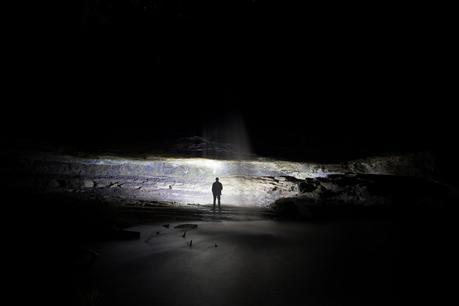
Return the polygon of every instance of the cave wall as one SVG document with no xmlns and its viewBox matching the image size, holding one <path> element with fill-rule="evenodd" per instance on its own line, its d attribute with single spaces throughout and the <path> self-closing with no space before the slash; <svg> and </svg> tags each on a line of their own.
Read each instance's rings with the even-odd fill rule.
<svg viewBox="0 0 459 306">
<path fill-rule="evenodd" d="M 343 168 L 344 172 L 363 174 L 394 175 L 403 176 L 409 176 L 431 178 L 436 177 L 438 174 L 437 164 L 433 155 L 429 152 L 420 152 L 416 153 L 411 153 L 380 156 L 371 157 L 353 160 L 343 164 Z"/>
<path fill-rule="evenodd" d="M 23 169 L 27 174 L 21 184 L 28 188 L 37 189 L 47 193 L 69 193 L 79 197 L 94 196 L 109 200 L 119 200 L 127 202 L 138 201 L 154 201 L 181 204 L 208 204 L 212 202 L 211 186 L 217 176 L 224 185 L 222 202 L 229 205 L 248 206 L 266 206 L 279 198 L 297 195 L 299 182 L 305 178 L 312 176 L 323 175 L 322 170 L 312 165 L 292 162 L 259 160 L 251 161 L 239 161 L 217 160 L 194 158 L 164 158 L 158 157 L 147 160 L 139 160 L 101 157 L 96 159 L 65 156 L 47 156 L 39 158 L 23 159 Z"/>
<path fill-rule="evenodd" d="M 215 177 L 219 177 L 224 186 L 222 200 L 225 204 L 245 206 L 267 206 L 279 199 L 294 197 L 307 194 L 309 201 L 327 197 L 327 190 L 339 191 L 339 196 L 350 201 L 362 202 L 371 199 L 363 184 L 357 180 L 348 180 L 346 185 L 336 187 L 336 182 L 327 182 L 326 178 L 334 175 L 347 173 L 401 176 L 424 176 L 431 175 L 435 168 L 433 162 L 422 162 L 430 157 L 417 154 L 395 156 L 375 157 L 334 164 L 301 163 L 258 158 L 251 160 L 220 160 L 197 158 L 180 158 L 153 156 L 142 159 L 125 158 L 114 156 L 81 157 L 51 154 L 34 154 L 21 157 L 19 166 L 14 166 L 15 172 L 19 171 L 20 185 L 25 188 L 37 190 L 41 192 L 71 194 L 79 197 L 90 196 L 108 200 L 133 201 L 152 201 L 181 204 L 209 204 L 213 200 L 210 189 Z M 310 179 L 320 180 L 321 187 L 313 192 L 305 193 L 301 190 L 308 182 L 312 184 Z"/>
</svg>

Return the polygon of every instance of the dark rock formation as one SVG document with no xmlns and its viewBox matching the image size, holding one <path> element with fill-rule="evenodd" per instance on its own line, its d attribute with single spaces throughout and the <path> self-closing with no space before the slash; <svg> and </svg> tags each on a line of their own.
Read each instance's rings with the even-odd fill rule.
<svg viewBox="0 0 459 306">
<path fill-rule="evenodd" d="M 370 207 L 389 207 L 396 210 L 415 209 L 430 207 L 438 207 L 450 201 L 453 191 L 445 185 L 429 180 L 421 178 L 383 175 L 355 174 L 334 174 L 327 177 L 309 178 L 300 184 L 300 195 L 293 197 L 279 199 L 270 206 L 281 216 L 288 217 L 313 218 L 319 216 L 327 216 L 359 211 L 363 208 Z"/>
<path fill-rule="evenodd" d="M 299 189 L 300 193 L 304 193 L 311 192 L 315 191 L 319 186 L 320 185 L 319 181 L 315 180 L 311 178 L 306 178 L 304 182 L 300 182 L 299 187 Z"/>
<path fill-rule="evenodd" d="M 393 155 L 377 156 L 353 160 L 343 164 L 344 172 L 367 174 L 375 174 L 396 175 L 407 176 L 426 177 L 430 178 L 438 175 L 438 171 L 435 159 L 431 153 L 427 152 L 420 152 L 416 153 L 394 154 Z"/>
</svg>

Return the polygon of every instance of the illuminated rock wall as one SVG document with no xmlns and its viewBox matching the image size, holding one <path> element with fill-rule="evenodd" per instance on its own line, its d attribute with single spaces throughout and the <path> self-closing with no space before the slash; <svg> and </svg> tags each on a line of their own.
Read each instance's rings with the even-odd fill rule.
<svg viewBox="0 0 459 306">
<path fill-rule="evenodd" d="M 265 160 L 243 161 L 231 161 L 194 158 L 158 158 L 147 160 L 124 159 L 111 157 L 94 159 L 58 156 L 27 160 L 28 168 L 34 172 L 34 178 L 40 178 L 28 183 L 30 188 L 40 188 L 46 192 L 79 194 L 99 196 L 106 199 L 121 199 L 125 201 L 153 201 L 183 204 L 208 204 L 212 202 L 211 186 L 217 176 L 224 185 L 222 203 L 231 205 L 246 206 L 267 206 L 278 198 L 298 195 L 298 184 L 307 177 L 313 177 L 324 174 L 320 167 L 303 163 Z"/>
<path fill-rule="evenodd" d="M 184 204 L 208 204 L 212 202 L 211 186 L 216 177 L 220 177 L 224 187 L 221 201 L 225 204 L 244 206 L 267 206 L 279 199 L 298 196 L 300 184 L 307 178 L 320 178 L 331 174 L 352 173 L 410 175 L 421 175 L 427 171 L 416 166 L 416 158 L 401 156 L 363 159 L 339 164 L 324 164 L 304 163 L 263 159 L 257 159 L 241 161 L 192 158 L 151 157 L 144 159 L 125 158 L 109 156 L 99 156 L 92 158 L 58 155 L 33 155 L 22 159 L 23 163 L 24 179 L 20 184 L 44 192 L 74 194 L 80 196 L 89 196 L 100 197 L 107 200 L 161 202 Z"/>
</svg>

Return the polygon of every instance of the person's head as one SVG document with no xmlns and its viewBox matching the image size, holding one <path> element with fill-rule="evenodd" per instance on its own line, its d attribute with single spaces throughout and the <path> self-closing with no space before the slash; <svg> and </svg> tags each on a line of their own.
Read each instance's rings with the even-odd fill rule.
<svg viewBox="0 0 459 306">
<path fill-rule="evenodd" d="M 218 176 L 215 180 L 218 182 L 219 180 Z"/>
</svg>

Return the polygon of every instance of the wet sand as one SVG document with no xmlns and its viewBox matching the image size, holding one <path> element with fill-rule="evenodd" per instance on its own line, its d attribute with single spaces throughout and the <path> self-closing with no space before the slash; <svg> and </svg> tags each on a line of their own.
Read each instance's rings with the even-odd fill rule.
<svg viewBox="0 0 459 306">
<path fill-rule="evenodd" d="M 169 228 L 163 226 L 164 222 L 134 227 L 129 229 L 142 232 L 139 240 L 102 242 L 89 245 L 100 254 L 91 274 L 94 279 L 93 289 L 100 303 L 111 305 L 393 305 L 398 301 L 392 287 L 394 242 L 384 220 L 355 220 L 324 224 L 313 224 L 267 220 L 251 221 L 227 221 L 171 222 Z M 185 223 L 198 224 L 197 229 L 189 230 L 183 238 L 184 230 L 173 227 Z"/>
</svg>

